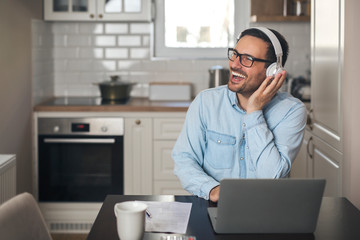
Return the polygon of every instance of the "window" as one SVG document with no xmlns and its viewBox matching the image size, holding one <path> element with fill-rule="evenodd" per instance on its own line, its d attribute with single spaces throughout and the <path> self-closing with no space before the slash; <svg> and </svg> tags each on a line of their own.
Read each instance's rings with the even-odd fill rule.
<svg viewBox="0 0 360 240">
<path fill-rule="evenodd" d="M 249 0 L 156 0 L 156 12 L 154 42 L 154 51 L 155 57 L 200 59 L 203 58 L 227 58 L 227 48 L 234 46 L 238 33 L 249 26 L 250 10 L 250 5 Z"/>
</svg>

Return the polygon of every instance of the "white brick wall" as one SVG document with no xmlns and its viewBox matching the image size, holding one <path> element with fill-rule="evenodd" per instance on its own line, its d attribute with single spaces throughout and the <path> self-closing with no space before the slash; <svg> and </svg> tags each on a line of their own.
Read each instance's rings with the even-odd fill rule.
<svg viewBox="0 0 360 240">
<path fill-rule="evenodd" d="M 128 24 L 124 23 L 118 24 L 120 23 L 109 23 L 105 24 L 105 33 L 108 34 L 127 34 L 128 32 Z"/>
<path fill-rule="evenodd" d="M 121 59 L 127 59 L 128 57 L 128 49 L 126 48 L 106 48 L 105 51 L 105 56 L 106 58 Z"/>
<path fill-rule="evenodd" d="M 42 21 L 36 20 L 32 20 L 31 28 L 32 32 L 32 76 L 33 82 L 32 86 L 33 102 L 32 101 L 33 106 L 36 105 L 54 95 L 54 66 L 53 55 L 54 37 L 51 32 L 51 28 L 49 24 L 46 24 Z"/>
<path fill-rule="evenodd" d="M 95 59 L 99 58 L 103 58 L 104 56 L 104 49 L 102 48 L 90 47 L 88 48 L 80 48 L 79 54 L 79 58 L 95 58 Z"/>
<path fill-rule="evenodd" d="M 119 46 L 141 46 L 141 36 L 119 36 L 118 38 L 118 42 Z"/>
<path fill-rule="evenodd" d="M 103 34 L 104 30 L 104 25 L 101 23 L 97 24 L 91 23 L 82 23 L 79 27 L 79 33 L 82 34 Z"/>
<path fill-rule="evenodd" d="M 114 36 L 95 36 L 94 39 L 94 45 L 97 46 L 116 46 L 116 37 Z"/>
<path fill-rule="evenodd" d="M 110 75 L 120 75 L 122 80 L 137 83 L 132 95 L 147 94 L 148 90 L 148 83 L 154 81 L 180 81 L 193 83 L 193 95 L 208 87 L 209 76 L 208 69 L 214 65 L 228 66 L 228 60 L 179 60 L 151 59 L 152 50 L 151 43 L 153 27 L 151 23 L 124 23 L 54 22 L 45 22 L 34 20 L 32 24 L 33 30 L 34 90 L 34 97 L 38 99 L 52 94 L 56 96 L 100 96 L 99 89 L 93 83 L 108 80 Z M 286 68 L 294 76 L 305 75 L 310 66 L 310 23 L 269 23 L 267 26 L 281 31 L 288 40 L 290 45 L 290 54 Z"/>
<path fill-rule="evenodd" d="M 150 49 L 148 48 L 132 48 L 134 49 L 130 49 L 130 58 L 135 59 L 149 59 L 150 57 Z"/>
<path fill-rule="evenodd" d="M 152 28 L 150 24 L 142 23 L 134 23 L 130 24 L 130 34 L 137 34 L 141 33 L 146 34 L 150 34 Z"/>
</svg>

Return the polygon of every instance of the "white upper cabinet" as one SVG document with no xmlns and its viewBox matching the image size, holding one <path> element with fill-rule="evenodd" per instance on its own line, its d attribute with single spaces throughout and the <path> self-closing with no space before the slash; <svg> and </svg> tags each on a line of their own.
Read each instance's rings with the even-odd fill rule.
<svg viewBox="0 0 360 240">
<path fill-rule="evenodd" d="M 48 21 L 151 21 L 151 0 L 44 0 L 44 19 Z"/>
</svg>

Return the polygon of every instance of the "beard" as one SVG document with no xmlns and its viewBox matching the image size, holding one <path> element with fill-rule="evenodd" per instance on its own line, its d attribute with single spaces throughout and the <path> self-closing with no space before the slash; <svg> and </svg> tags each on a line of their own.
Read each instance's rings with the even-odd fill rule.
<svg viewBox="0 0 360 240">
<path fill-rule="evenodd" d="M 250 84 L 249 80 L 251 81 L 250 79 L 246 78 L 247 79 L 243 79 L 239 82 L 235 81 L 234 82 L 231 76 L 228 82 L 228 89 L 233 92 L 246 96 L 250 95 L 257 90 L 260 85 L 255 85 Z"/>
<path fill-rule="evenodd" d="M 245 97 L 249 97 L 256 91 L 258 87 L 251 87 L 245 82 L 239 86 L 232 83 L 230 79 L 228 83 L 228 88 L 229 90 L 238 94 L 240 94 Z"/>
<path fill-rule="evenodd" d="M 257 75 L 249 77 L 246 73 L 238 69 L 231 69 L 231 71 L 237 72 L 245 76 L 245 78 L 241 78 L 235 77 L 230 73 L 228 84 L 228 89 L 233 92 L 240 94 L 246 97 L 252 95 L 259 87 L 263 81 L 266 77 L 267 76 L 262 73 L 258 73 Z M 259 79 L 264 79 L 260 81 L 259 80 Z"/>
</svg>

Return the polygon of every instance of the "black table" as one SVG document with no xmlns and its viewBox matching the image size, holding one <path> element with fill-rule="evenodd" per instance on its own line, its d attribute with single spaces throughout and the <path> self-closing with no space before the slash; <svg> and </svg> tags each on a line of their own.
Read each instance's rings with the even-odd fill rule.
<svg viewBox="0 0 360 240">
<path fill-rule="evenodd" d="M 229 234 L 216 234 L 213 230 L 207 211 L 208 206 L 215 206 L 215 204 L 203 199 L 193 196 L 152 196 L 114 195 L 108 195 L 105 200 L 88 236 L 87 240 L 118 240 L 116 225 L 116 219 L 114 213 L 114 205 L 118 202 L 133 200 L 150 201 L 167 201 L 192 202 L 191 212 L 186 235 L 196 236 L 197 240 L 219 240 L 266 239 L 272 239 L 277 240 L 286 239 L 337 240 L 356 240 L 360 239 L 360 211 L 355 207 L 345 198 L 336 198 L 324 197 L 322 203 L 317 227 L 314 234 Z M 168 234 L 162 233 L 153 233 L 145 232 L 144 240 L 160 240 L 162 236 Z"/>
</svg>

